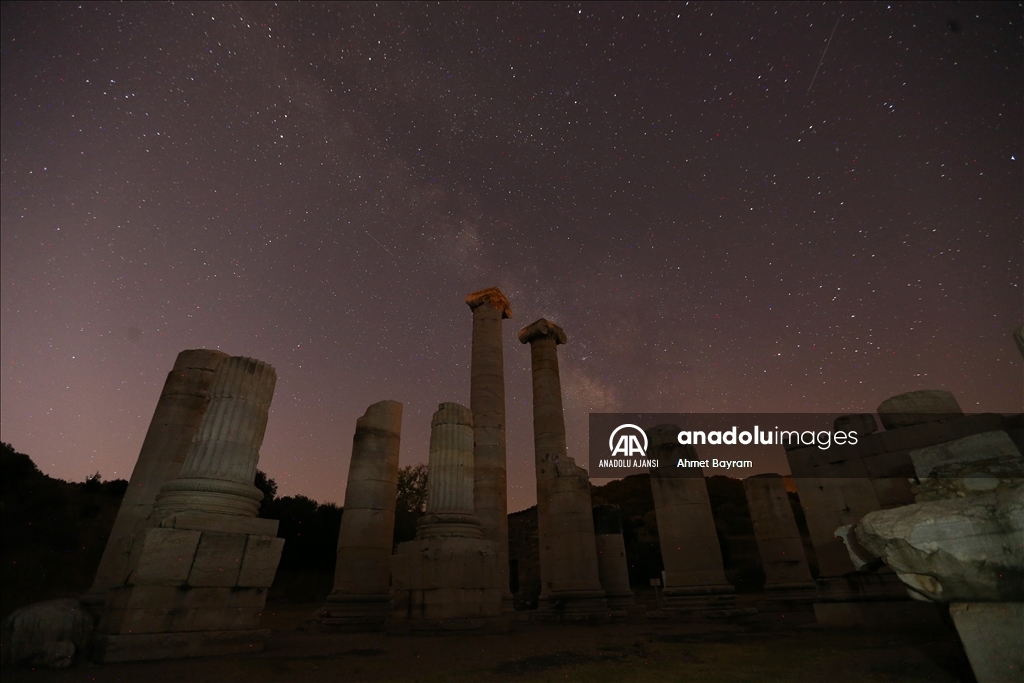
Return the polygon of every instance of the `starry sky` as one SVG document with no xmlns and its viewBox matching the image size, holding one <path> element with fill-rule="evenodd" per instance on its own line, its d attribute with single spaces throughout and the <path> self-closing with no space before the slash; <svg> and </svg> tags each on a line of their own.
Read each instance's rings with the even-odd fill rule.
<svg viewBox="0 0 1024 683">
<path fill-rule="evenodd" d="M 45 473 L 71 480 L 129 477 L 167 372 L 182 348 L 214 348 L 271 362 L 279 377 L 260 463 L 284 493 L 342 503 L 355 421 L 371 402 L 389 398 L 405 403 L 401 464 L 426 462 L 430 416 L 440 401 L 469 402 L 470 314 L 464 295 L 495 284 L 511 299 L 514 317 L 504 323 L 510 512 L 535 502 L 529 350 L 515 339 L 519 328 L 543 316 L 564 327 L 569 344 L 559 347 L 570 454 L 585 466 L 588 412 L 871 412 L 888 396 L 925 387 L 950 389 L 965 410 L 1014 411 L 1022 408 L 1022 363 L 1010 333 L 1022 320 L 1022 5 L 1018 3 L 454 3 L 434 4 L 62 3 L 2 4 L 1 439 L 32 456 Z"/>
</svg>

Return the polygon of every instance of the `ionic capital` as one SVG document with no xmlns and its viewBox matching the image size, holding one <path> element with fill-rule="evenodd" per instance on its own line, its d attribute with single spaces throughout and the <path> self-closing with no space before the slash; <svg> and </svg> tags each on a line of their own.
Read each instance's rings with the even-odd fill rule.
<svg viewBox="0 0 1024 683">
<path fill-rule="evenodd" d="M 512 313 L 510 303 L 505 295 L 496 286 L 468 294 L 464 302 L 473 310 L 483 304 L 489 304 L 500 311 L 503 319 L 508 319 L 512 317 Z"/>
<path fill-rule="evenodd" d="M 546 319 L 542 318 L 527 326 L 520 330 L 518 337 L 522 344 L 530 343 L 536 340 L 548 338 L 554 339 L 556 344 L 565 344 L 567 340 L 566 335 L 560 326 Z"/>
</svg>

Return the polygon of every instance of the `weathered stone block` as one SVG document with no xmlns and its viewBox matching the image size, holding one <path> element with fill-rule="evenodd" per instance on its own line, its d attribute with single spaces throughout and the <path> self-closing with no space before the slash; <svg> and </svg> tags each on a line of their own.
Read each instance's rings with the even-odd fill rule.
<svg viewBox="0 0 1024 683">
<path fill-rule="evenodd" d="M 248 587 L 269 588 L 273 582 L 284 545 L 285 539 L 263 536 L 249 535 L 247 539 L 241 566 L 236 584 L 241 587 Z"/>
<path fill-rule="evenodd" d="M 962 411 L 952 393 L 944 390 L 920 390 L 897 395 L 882 402 L 877 410 L 884 427 L 889 430 L 962 415 Z"/>
<path fill-rule="evenodd" d="M 213 532 L 203 532 L 197 549 L 192 569 L 188 577 L 188 585 L 198 587 L 208 587 L 217 586 L 228 587 L 236 585 L 246 542 L 247 536 L 238 534 L 229 534 Z"/>
<path fill-rule="evenodd" d="M 1024 680 L 1024 602 L 965 602 L 950 604 L 950 612 L 978 683 L 1001 683 Z"/>
<path fill-rule="evenodd" d="M 170 515 L 161 521 L 160 526 L 166 528 L 189 529 L 202 531 L 275 537 L 279 526 L 278 520 L 211 513 L 198 511 L 188 511 Z"/>
<path fill-rule="evenodd" d="M 263 607 L 222 607 L 220 608 L 208 608 L 192 610 L 193 617 L 191 626 L 193 631 L 210 631 L 245 630 L 258 628 Z"/>
<path fill-rule="evenodd" d="M 189 577 L 201 535 L 200 531 L 157 528 L 153 528 L 145 531 L 141 538 L 136 538 L 136 545 L 133 549 L 133 568 L 129 580 L 131 585 L 184 585 Z"/>
</svg>

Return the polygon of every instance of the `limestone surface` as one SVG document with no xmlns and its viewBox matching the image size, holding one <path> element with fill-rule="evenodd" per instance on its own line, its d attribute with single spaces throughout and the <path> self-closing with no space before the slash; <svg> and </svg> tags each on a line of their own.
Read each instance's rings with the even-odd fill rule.
<svg viewBox="0 0 1024 683">
<path fill-rule="evenodd" d="M 953 394 L 944 390 L 920 390 L 904 393 L 887 399 L 880 404 L 877 411 L 884 427 L 888 430 L 939 420 L 962 416 L 963 412 Z"/>
<path fill-rule="evenodd" d="M 181 351 L 168 375 L 98 567 L 92 587 L 81 601 L 97 614 L 101 610 L 106 591 L 124 584 L 128 574 L 132 541 L 139 531 L 154 524 L 150 519 L 155 501 L 162 485 L 178 477 L 192 440 L 198 430 L 209 403 L 209 390 L 215 370 L 229 356 L 221 351 L 200 349 Z"/>
<path fill-rule="evenodd" d="M 199 430 L 191 444 L 179 477 L 162 486 L 155 507 L 165 514 L 186 510 L 195 510 L 253 517 L 257 516 L 263 493 L 253 484 L 276 382 L 276 373 L 273 367 L 263 361 L 242 357 L 232 357 L 220 364 L 214 375 L 210 390 L 210 403 Z"/>
<path fill-rule="evenodd" d="M 556 345 L 567 343 L 567 337 L 559 326 L 547 319 L 540 319 L 522 329 L 518 335 L 521 342 L 530 344 L 533 387 L 533 419 L 538 508 L 538 531 L 542 585 L 539 600 L 539 616 L 561 619 L 607 619 L 607 602 L 600 582 L 588 474 L 567 454 L 562 398 Z"/>
<path fill-rule="evenodd" d="M 659 425 L 648 431 L 650 457 L 665 465 L 651 470 L 651 484 L 657 518 L 659 538 L 665 570 L 665 597 L 699 595 L 728 595 L 736 592 L 725 577 L 723 560 L 703 474 L 699 468 L 678 468 L 673 465 L 680 459 L 697 459 L 693 447 L 680 445 L 675 438 L 680 429 L 675 425 Z"/>
<path fill-rule="evenodd" d="M 402 408 L 399 402 L 387 400 L 370 405 L 356 424 L 342 519 L 339 534 L 334 587 L 320 613 L 319 623 L 326 628 L 349 630 L 378 630 L 382 628 L 389 612 L 390 592 L 390 560 L 395 517 Z"/>
<path fill-rule="evenodd" d="M 473 512 L 474 464 L 473 422 L 470 410 L 456 403 L 442 403 L 432 418 L 429 461 L 427 513 L 418 521 L 416 540 L 401 544 L 391 560 L 392 593 L 390 631 L 467 630 L 503 630 L 507 628 L 507 618 L 502 618 L 502 593 L 506 589 L 499 562 L 498 543 L 481 537 L 480 522 Z"/>
<path fill-rule="evenodd" d="M 505 390 L 503 354 L 502 320 L 512 317 L 511 305 L 504 294 L 496 286 L 467 295 L 466 302 L 473 314 L 471 366 L 470 407 L 473 415 L 474 449 L 474 510 L 480 520 L 483 538 L 497 543 L 503 586 L 508 586 L 508 538 L 505 412 Z M 512 593 L 506 588 L 503 594 L 503 602 L 506 610 L 512 610 Z"/>
</svg>

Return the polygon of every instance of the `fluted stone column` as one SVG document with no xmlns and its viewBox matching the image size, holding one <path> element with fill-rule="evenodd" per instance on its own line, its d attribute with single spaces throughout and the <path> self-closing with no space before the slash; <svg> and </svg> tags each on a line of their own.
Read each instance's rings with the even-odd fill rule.
<svg viewBox="0 0 1024 683">
<path fill-rule="evenodd" d="M 643 615 L 643 608 L 638 606 L 630 587 L 627 558 L 622 531 L 621 515 L 617 505 L 606 504 L 593 506 L 593 515 L 600 582 L 605 591 L 609 609 L 614 617 L 626 617 Z"/>
<path fill-rule="evenodd" d="M 815 586 L 807 562 L 806 555 L 782 476 L 778 474 L 759 474 L 744 479 L 743 484 L 753 525 L 754 533 L 766 579 L 765 588 L 765 599 L 757 606 L 760 612 L 777 612 L 797 610 L 814 613 L 810 603 L 814 600 Z"/>
<path fill-rule="evenodd" d="M 129 558 L 133 537 L 149 523 L 155 501 L 162 485 L 178 476 L 192 440 L 198 430 L 209 403 L 209 390 L 215 369 L 229 356 L 221 351 L 200 349 L 182 351 L 178 356 L 166 380 L 102 556 L 91 589 L 81 600 L 94 613 L 101 612 L 107 590 L 123 585 L 129 573 Z"/>
<path fill-rule="evenodd" d="M 242 357 L 232 357 L 222 363 L 215 374 L 210 390 L 210 404 L 199 431 L 193 440 L 178 478 L 163 485 L 155 506 L 158 510 L 172 512 L 187 510 L 256 517 L 264 494 L 253 484 L 276 381 L 276 373 L 273 367 L 263 361 Z"/>
<path fill-rule="evenodd" d="M 474 465 L 473 415 L 469 409 L 456 403 L 442 403 L 432 418 L 429 461 L 427 511 L 417 524 L 416 539 L 400 544 L 391 560 L 392 574 L 391 618 L 387 629 L 394 632 L 481 631 L 502 631 L 508 629 L 508 617 L 502 614 L 502 582 L 497 542 L 482 537 L 480 520 L 473 513 Z"/>
<path fill-rule="evenodd" d="M 703 473 L 700 468 L 679 468 L 675 466 L 679 459 L 698 459 L 692 446 L 680 445 L 677 440 L 679 429 L 676 425 L 659 425 L 648 431 L 650 457 L 659 461 L 660 467 L 651 469 L 651 483 L 665 574 L 664 594 L 667 608 L 699 616 L 711 610 L 732 610 L 735 605 L 735 588 L 726 580 L 722 556 Z"/>
<path fill-rule="evenodd" d="M 506 610 L 512 611 L 513 597 L 508 587 L 508 537 L 504 377 L 503 356 L 502 320 L 513 317 L 509 301 L 496 286 L 467 295 L 466 302 L 473 314 L 470 405 L 473 414 L 474 434 L 474 508 L 482 524 L 483 537 L 498 543 L 499 565 L 504 586 L 503 605 Z"/>
<path fill-rule="evenodd" d="M 337 630 L 380 630 L 387 617 L 390 598 L 389 576 L 395 516 L 402 409 L 402 403 L 388 400 L 372 404 L 357 422 L 353 443 L 343 514 L 339 534 L 334 588 L 320 614 L 320 625 Z"/>
<path fill-rule="evenodd" d="M 276 538 L 278 521 L 256 518 L 262 494 L 253 484 L 276 379 L 274 368 L 260 360 L 234 356 L 220 362 L 210 384 L 210 401 L 178 477 L 162 485 L 150 519 L 154 524 L 139 531 L 132 541 L 129 572 L 122 586 L 109 590 L 93 644 L 93 656 L 103 662 L 184 657 L 261 651 L 270 631 L 259 627 L 268 589 L 274 578 L 285 539 Z"/>
<path fill-rule="evenodd" d="M 545 319 L 541 319 L 519 331 L 520 342 L 531 345 L 533 388 L 533 407 L 538 506 L 538 527 L 542 583 L 538 609 L 540 618 L 579 619 L 608 619 L 608 606 L 599 578 L 588 474 L 567 453 L 557 352 L 557 345 L 566 343 L 566 335 L 559 326 Z"/>
<path fill-rule="evenodd" d="M 470 410 L 456 403 L 442 403 L 432 418 L 429 457 L 426 514 L 417 522 L 417 536 L 422 537 L 434 535 L 462 535 L 475 538 L 482 537 L 481 523 L 474 511 L 474 436 L 473 417 Z"/>
</svg>

